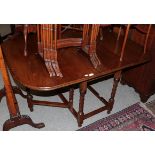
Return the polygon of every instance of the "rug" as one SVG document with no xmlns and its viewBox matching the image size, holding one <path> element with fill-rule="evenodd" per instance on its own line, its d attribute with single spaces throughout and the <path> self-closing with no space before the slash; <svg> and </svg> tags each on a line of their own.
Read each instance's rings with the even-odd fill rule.
<svg viewBox="0 0 155 155">
<path fill-rule="evenodd" d="M 154 131 L 155 129 L 155 117 L 141 106 L 140 103 L 137 103 L 123 110 L 112 115 L 97 121 L 87 126 L 80 129 L 78 130 L 81 131 Z"/>
</svg>

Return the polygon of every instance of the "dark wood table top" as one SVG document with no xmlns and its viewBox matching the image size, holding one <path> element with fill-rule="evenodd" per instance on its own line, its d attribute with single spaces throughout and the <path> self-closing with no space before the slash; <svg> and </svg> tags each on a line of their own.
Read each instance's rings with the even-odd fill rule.
<svg viewBox="0 0 155 155">
<path fill-rule="evenodd" d="M 13 78 L 16 81 L 22 85 L 33 90 L 41 90 L 43 91 L 52 90 L 79 83 L 84 81 L 88 81 L 105 76 L 115 73 L 117 71 L 133 66 L 147 62 L 149 59 L 148 54 L 143 56 L 143 48 L 139 45 L 129 40 L 127 44 L 123 61 L 120 64 L 119 57 L 119 52 L 121 48 L 122 38 L 121 38 L 117 54 L 113 53 L 115 45 L 116 37 L 115 33 L 109 32 L 104 32 L 104 38 L 101 42 L 98 38 L 97 47 L 97 54 L 102 64 L 98 69 L 94 69 L 89 59 L 84 52 L 82 52 L 80 48 L 72 47 L 62 49 L 58 51 L 58 60 L 61 71 L 63 75 L 63 78 L 57 77 L 50 77 L 44 63 L 42 58 L 38 55 L 37 50 L 37 46 L 36 37 L 33 33 L 29 35 L 28 46 L 28 56 L 24 56 L 24 40 L 23 35 L 19 34 L 12 38 L 5 41 L 2 46 L 4 57 Z"/>
</svg>

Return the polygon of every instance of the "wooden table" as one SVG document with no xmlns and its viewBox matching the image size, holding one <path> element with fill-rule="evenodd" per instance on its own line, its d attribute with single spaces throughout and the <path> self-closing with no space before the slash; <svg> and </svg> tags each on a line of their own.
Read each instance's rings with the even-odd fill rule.
<svg viewBox="0 0 155 155">
<path fill-rule="evenodd" d="M 58 51 L 58 62 L 63 74 L 63 78 L 59 77 L 50 77 L 42 59 L 38 54 L 37 50 L 36 35 L 30 35 L 28 42 L 28 55 L 24 57 L 24 39 L 23 35 L 17 35 L 13 38 L 6 41 L 2 44 L 5 61 L 9 69 L 14 80 L 21 85 L 25 87 L 28 93 L 25 97 L 20 90 L 15 86 L 14 93 L 20 94 L 27 99 L 30 110 L 33 111 L 33 104 L 41 105 L 54 106 L 68 108 L 72 113 L 78 121 L 78 125 L 81 126 L 84 119 L 88 118 L 102 111 L 107 110 L 109 114 L 113 107 L 114 103 L 114 99 L 118 83 L 121 77 L 121 73 L 123 69 L 138 65 L 145 63 L 149 61 L 149 57 L 147 54 L 143 55 L 143 47 L 137 44 L 130 40 L 128 40 L 126 46 L 123 61 L 120 62 L 120 56 L 119 54 L 122 46 L 123 38 L 121 36 L 118 48 L 118 52 L 114 54 L 115 43 L 117 36 L 114 32 L 104 31 L 104 37 L 102 41 L 98 39 L 97 44 L 97 54 L 100 60 L 102 65 L 98 69 L 94 69 L 89 59 L 81 49 L 74 47 L 65 48 Z M 46 91 L 51 91 L 70 86 L 69 97 L 68 101 L 62 94 L 58 94 L 61 99 L 64 103 L 53 103 L 45 101 L 39 101 L 33 100 L 29 90 Z M 89 81 L 92 81 L 109 75 L 114 75 L 114 82 L 111 95 L 109 101 L 107 101 L 97 93 L 93 87 L 89 85 Z M 84 114 L 83 110 L 84 106 L 84 99 L 86 92 L 87 88 L 102 102 L 104 103 L 104 106 L 88 113 Z M 73 104 L 73 96 L 74 92 L 73 85 L 78 84 L 80 88 L 79 108 L 78 112 L 74 109 Z M 1 94 L 1 99 L 3 96 Z"/>
</svg>

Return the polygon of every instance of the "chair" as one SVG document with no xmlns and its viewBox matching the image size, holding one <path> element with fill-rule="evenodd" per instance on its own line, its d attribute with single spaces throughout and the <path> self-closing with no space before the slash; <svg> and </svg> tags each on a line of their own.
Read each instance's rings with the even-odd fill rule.
<svg viewBox="0 0 155 155">
<path fill-rule="evenodd" d="M 40 55 L 44 59 L 46 67 L 51 77 L 52 76 L 58 76 L 62 77 L 62 73 L 60 71 L 57 59 L 57 25 L 51 24 L 43 24 L 41 25 L 37 25 L 37 30 L 38 46 L 38 51 Z"/>
<path fill-rule="evenodd" d="M 98 24 L 93 24 L 92 26 L 89 24 L 85 24 L 83 30 L 83 38 L 82 47 L 83 51 L 89 55 L 90 59 L 90 60 L 95 68 L 96 68 L 101 64 L 100 61 L 97 56 L 96 51 L 96 41 L 99 31 L 99 29 L 100 25 Z"/>
<path fill-rule="evenodd" d="M 148 39 L 150 32 L 151 28 L 151 24 L 148 25 L 148 27 L 147 31 L 144 30 L 139 27 L 139 25 L 133 25 L 127 24 L 129 25 L 125 25 L 126 29 L 126 34 L 125 32 L 124 40 L 121 51 L 120 60 L 121 62 L 123 59 L 125 48 L 126 43 L 128 36 L 130 28 L 131 28 L 135 29 L 141 33 L 145 34 L 145 38 L 144 45 L 143 54 L 146 54 L 146 50 L 148 41 Z M 118 42 L 120 37 L 121 31 L 121 25 L 119 31 L 117 40 Z"/>
<path fill-rule="evenodd" d="M 59 28 L 57 24 L 40 24 L 42 25 L 37 25 L 37 29 L 38 47 L 38 51 L 41 57 L 44 59 L 46 67 L 51 77 L 52 76 L 56 76 L 61 77 L 63 76 L 60 70 L 57 59 L 57 51 L 58 49 L 72 46 L 78 46 L 82 47 L 83 51 L 90 57 L 90 60 L 95 68 L 97 68 L 100 64 L 100 62 L 96 54 L 96 41 L 99 30 L 99 24 L 93 24 L 91 27 L 90 24 L 84 24 L 83 29 L 83 34 L 82 38 L 69 38 L 61 39 L 60 35 Z"/>
</svg>

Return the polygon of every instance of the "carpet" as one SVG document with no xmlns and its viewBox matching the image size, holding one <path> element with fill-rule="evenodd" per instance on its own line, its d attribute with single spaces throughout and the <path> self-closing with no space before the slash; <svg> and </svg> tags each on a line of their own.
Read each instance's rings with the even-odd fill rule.
<svg viewBox="0 0 155 155">
<path fill-rule="evenodd" d="M 81 131 L 154 131 L 155 129 L 155 117 L 145 109 L 138 103 L 135 104 L 123 110 L 112 115 L 97 121 L 87 126 L 80 129 L 78 130 Z"/>
</svg>

